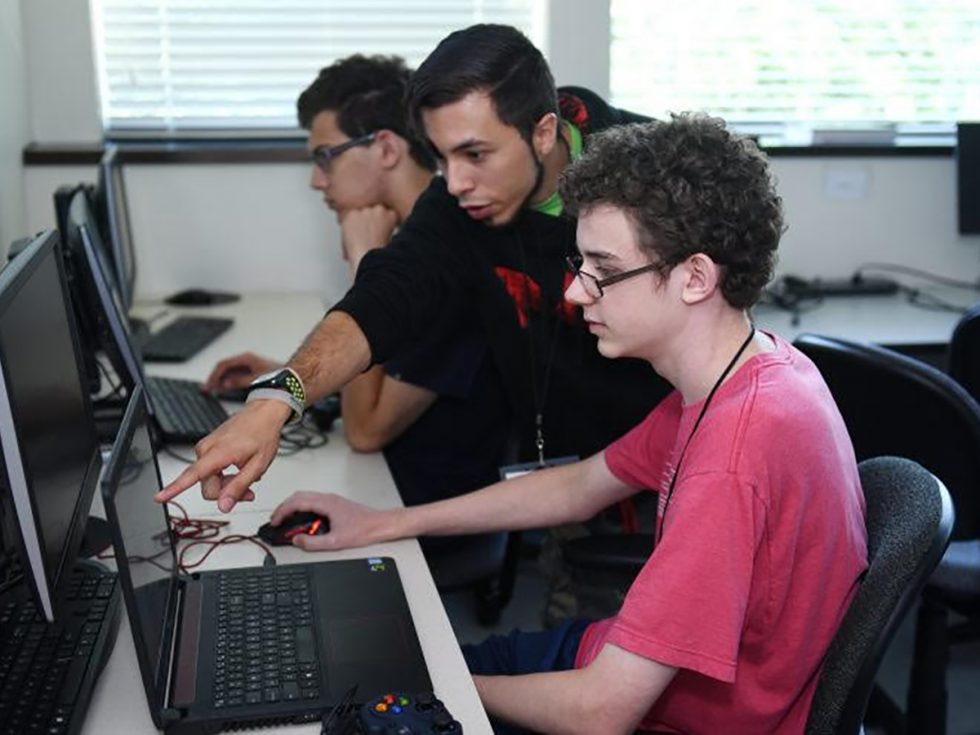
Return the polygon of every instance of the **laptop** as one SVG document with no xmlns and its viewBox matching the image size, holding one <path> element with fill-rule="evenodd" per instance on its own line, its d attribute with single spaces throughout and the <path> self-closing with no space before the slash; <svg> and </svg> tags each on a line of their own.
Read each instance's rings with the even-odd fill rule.
<svg viewBox="0 0 980 735">
<path fill-rule="evenodd" d="M 380 557 L 199 572 L 188 576 L 177 571 L 175 543 L 166 510 L 152 500 L 162 483 L 148 428 L 148 416 L 142 390 L 136 387 L 129 403 L 102 480 L 102 491 L 123 595 L 153 723 L 169 733 L 205 733 L 319 720 L 324 710 L 334 706 L 355 683 L 360 703 L 390 691 L 425 692 L 433 689 L 394 559 Z"/>
</svg>

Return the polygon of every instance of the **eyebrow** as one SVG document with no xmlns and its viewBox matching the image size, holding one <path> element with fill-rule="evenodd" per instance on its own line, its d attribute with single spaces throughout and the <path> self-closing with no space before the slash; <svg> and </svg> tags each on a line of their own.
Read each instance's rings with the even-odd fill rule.
<svg viewBox="0 0 980 735">
<path fill-rule="evenodd" d="M 580 254 L 584 257 L 588 257 L 589 259 L 601 262 L 617 261 L 621 259 L 614 254 L 607 251 L 601 250 L 586 249 L 580 250 Z"/>
<path fill-rule="evenodd" d="M 458 144 L 451 149 L 450 152 L 458 152 L 470 148 L 486 144 L 486 142 L 475 138 L 470 138 Z"/>
</svg>

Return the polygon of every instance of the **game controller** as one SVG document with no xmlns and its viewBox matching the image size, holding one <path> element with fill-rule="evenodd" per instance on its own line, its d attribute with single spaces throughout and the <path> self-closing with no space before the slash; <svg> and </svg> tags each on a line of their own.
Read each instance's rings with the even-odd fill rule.
<svg viewBox="0 0 980 735">
<path fill-rule="evenodd" d="M 364 704 L 359 711 L 358 720 L 363 735 L 462 735 L 462 725 L 452 717 L 441 701 L 431 693 L 412 695 L 401 693 L 388 693 L 375 698 Z"/>
</svg>

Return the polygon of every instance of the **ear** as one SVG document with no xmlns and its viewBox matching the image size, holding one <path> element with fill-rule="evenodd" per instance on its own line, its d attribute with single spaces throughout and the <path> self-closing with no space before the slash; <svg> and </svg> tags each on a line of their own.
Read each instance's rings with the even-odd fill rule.
<svg viewBox="0 0 980 735">
<path fill-rule="evenodd" d="M 396 167 L 402 159 L 407 153 L 407 142 L 394 132 L 383 128 L 376 133 L 374 144 L 378 149 L 382 166 L 389 169 Z"/>
<path fill-rule="evenodd" d="M 532 134 L 532 146 L 537 156 L 542 158 L 550 153 L 556 144 L 558 131 L 559 119 L 555 113 L 547 113 L 538 120 Z"/>
<path fill-rule="evenodd" d="M 684 278 L 682 294 L 682 300 L 687 304 L 695 304 L 709 299 L 719 288 L 721 276 L 721 267 L 705 254 L 699 252 L 690 256 L 680 267 L 684 269 Z"/>
</svg>

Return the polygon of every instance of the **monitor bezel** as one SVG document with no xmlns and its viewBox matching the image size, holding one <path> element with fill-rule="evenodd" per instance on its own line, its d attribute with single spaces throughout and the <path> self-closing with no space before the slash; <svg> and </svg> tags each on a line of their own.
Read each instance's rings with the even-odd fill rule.
<svg viewBox="0 0 980 735">
<path fill-rule="evenodd" d="M 58 614 L 64 579 L 77 558 L 102 464 L 100 447 L 96 433 L 92 405 L 88 391 L 77 324 L 70 299 L 61 249 L 57 231 L 51 230 L 41 234 L 0 273 L 0 317 L 6 311 L 23 287 L 48 257 L 54 260 L 63 296 L 62 301 L 76 365 L 85 420 L 90 428 L 92 451 L 83 474 L 71 521 L 52 576 L 48 572 L 44 557 L 43 531 L 40 526 L 33 483 L 27 472 L 26 463 L 14 418 L 14 401 L 9 390 L 7 368 L 3 359 L 4 345 L 0 342 L 0 424 L 4 475 L 19 527 L 19 546 L 28 567 L 23 570 L 42 613 L 48 622 L 53 622 Z"/>
<path fill-rule="evenodd" d="M 139 427 L 146 427 L 158 488 L 163 487 L 150 425 L 148 402 L 142 387 L 137 385 L 130 398 L 101 481 L 101 494 L 108 521 L 114 552 L 128 554 L 115 501 L 127 454 Z M 166 647 L 159 652 L 159 665 L 155 669 L 147 656 L 148 646 L 139 624 L 131 621 L 130 627 L 152 719 L 159 730 L 165 729 L 162 712 L 165 706 L 173 653 L 172 647 Z M 161 637 L 161 646 L 173 641 L 177 619 L 180 579 L 175 550 L 171 540 L 171 551 L 173 566 L 167 597 L 165 616 Z M 118 573 L 123 577 L 122 590 L 128 613 L 139 608 L 134 595 L 135 590 L 128 564 L 118 565 Z M 170 529 L 170 517 L 165 503 L 159 507 L 164 516 L 166 525 Z"/>
<path fill-rule="evenodd" d="M 134 297 L 137 266 L 125 186 L 118 148 L 113 145 L 108 145 L 99 165 L 99 194 L 104 198 L 105 232 L 108 236 L 113 266 L 125 314 L 132 308 Z"/>
</svg>

